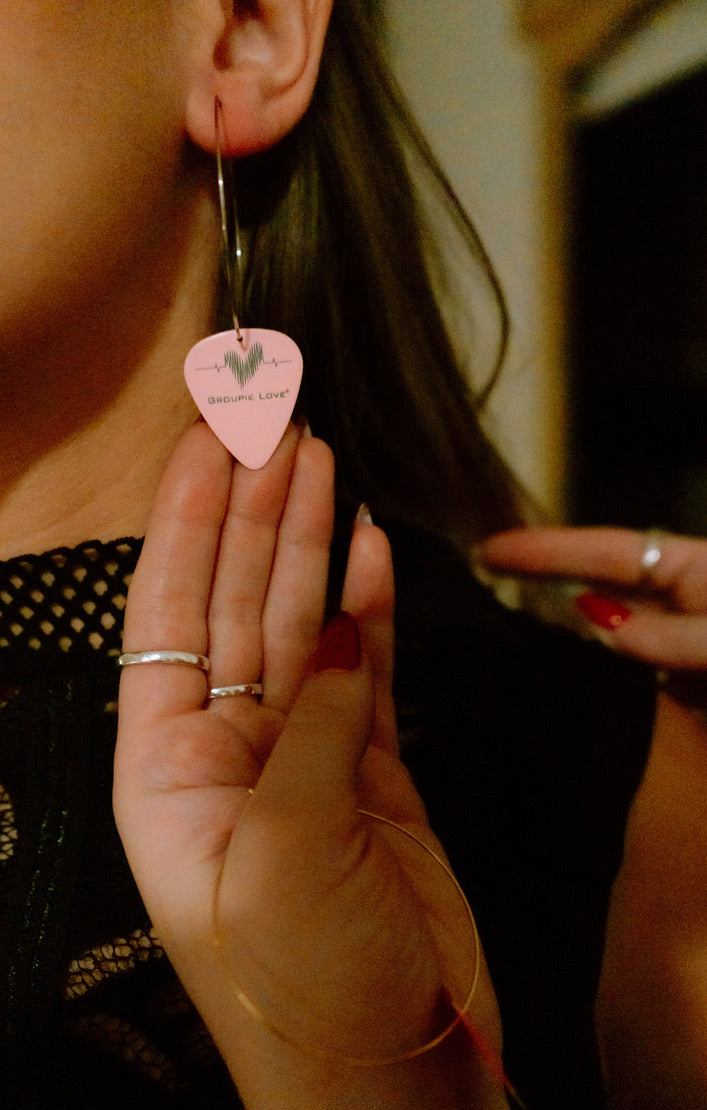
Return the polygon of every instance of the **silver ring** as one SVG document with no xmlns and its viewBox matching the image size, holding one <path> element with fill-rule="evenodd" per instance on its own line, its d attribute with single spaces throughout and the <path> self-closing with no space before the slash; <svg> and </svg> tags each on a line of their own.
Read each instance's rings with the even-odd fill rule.
<svg viewBox="0 0 707 1110">
<path fill-rule="evenodd" d="M 158 662 L 172 664 L 180 664 L 197 668 L 204 671 L 208 671 L 210 665 L 207 657 L 196 653 L 164 649 L 166 650 L 153 650 L 125 653 L 120 655 L 118 659 L 118 665 L 122 667 L 139 664 Z"/>
<path fill-rule="evenodd" d="M 644 588 L 655 589 L 657 585 L 655 579 L 654 572 L 663 555 L 662 544 L 666 534 L 662 531 L 657 529 L 652 529 L 645 533 L 644 545 L 639 564 L 639 585 Z"/>
<path fill-rule="evenodd" d="M 260 683 L 247 683 L 236 685 L 215 687 L 210 689 L 207 700 L 219 698 L 245 695 L 258 697 L 262 695 L 264 686 Z"/>
</svg>

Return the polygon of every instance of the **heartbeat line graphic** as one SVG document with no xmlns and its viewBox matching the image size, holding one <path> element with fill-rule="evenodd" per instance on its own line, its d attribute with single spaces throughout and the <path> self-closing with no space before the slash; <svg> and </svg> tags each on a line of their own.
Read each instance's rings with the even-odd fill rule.
<svg viewBox="0 0 707 1110">
<path fill-rule="evenodd" d="M 214 370 L 218 372 L 229 367 L 242 389 L 254 376 L 261 365 L 271 365 L 276 368 L 292 361 L 291 359 L 282 359 L 278 360 L 274 357 L 269 360 L 265 360 L 261 343 L 256 343 L 245 358 L 241 356 L 235 351 L 224 351 L 224 364 L 215 363 L 214 365 L 195 368 L 200 371 Z"/>
</svg>

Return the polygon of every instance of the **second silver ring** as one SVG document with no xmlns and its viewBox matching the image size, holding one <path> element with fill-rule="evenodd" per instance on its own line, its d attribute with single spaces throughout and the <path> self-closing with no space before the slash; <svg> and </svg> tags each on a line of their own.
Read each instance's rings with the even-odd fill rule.
<svg viewBox="0 0 707 1110">
<path fill-rule="evenodd" d="M 263 691 L 263 687 L 262 683 L 246 683 L 234 685 L 213 687 L 209 691 L 207 700 L 211 700 L 219 698 L 239 696 L 251 696 L 258 697 L 262 695 Z"/>
</svg>

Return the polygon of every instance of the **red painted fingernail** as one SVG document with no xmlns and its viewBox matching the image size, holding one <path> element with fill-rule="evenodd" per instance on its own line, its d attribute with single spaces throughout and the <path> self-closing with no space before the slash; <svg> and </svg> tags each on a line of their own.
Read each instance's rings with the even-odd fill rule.
<svg viewBox="0 0 707 1110">
<path fill-rule="evenodd" d="M 319 672 L 330 669 L 354 670 L 359 666 L 361 659 L 361 648 L 359 630 L 355 620 L 348 612 L 341 612 L 331 620 L 324 630 L 315 663 L 315 671 Z"/>
<path fill-rule="evenodd" d="M 632 615 L 630 610 L 617 600 L 594 593 L 589 592 L 579 596 L 575 602 L 576 607 L 589 622 L 608 631 L 614 631 L 624 623 Z"/>
</svg>

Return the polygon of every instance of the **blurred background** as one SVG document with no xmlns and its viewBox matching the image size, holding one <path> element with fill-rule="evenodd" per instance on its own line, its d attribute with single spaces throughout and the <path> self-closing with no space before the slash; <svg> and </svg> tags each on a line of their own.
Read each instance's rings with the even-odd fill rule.
<svg viewBox="0 0 707 1110">
<path fill-rule="evenodd" d="M 659 527 L 707 536 L 707 0 L 387 0 L 390 40 L 396 71 L 430 142 L 480 232 L 501 278 L 513 322 L 509 355 L 491 404 L 490 431 L 522 480 L 551 516 L 579 523 L 617 523 L 640 528 Z"/>
</svg>

